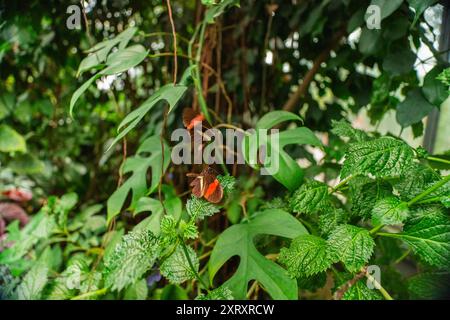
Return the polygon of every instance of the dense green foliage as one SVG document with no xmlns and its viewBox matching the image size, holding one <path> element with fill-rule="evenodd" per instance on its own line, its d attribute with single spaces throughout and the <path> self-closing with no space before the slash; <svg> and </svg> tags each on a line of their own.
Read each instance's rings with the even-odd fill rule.
<svg viewBox="0 0 450 320">
<path fill-rule="evenodd" d="M 450 164 L 448 153 L 435 156 L 403 139 L 402 130 L 409 130 L 415 138 L 423 136 L 425 117 L 442 106 L 449 94 L 450 79 L 447 61 L 435 47 L 437 26 L 430 25 L 423 14 L 438 1 L 395 0 L 283 1 L 173 1 L 170 8 L 165 1 L 97 3 L 86 9 L 86 20 L 77 31 L 66 28 L 67 4 L 56 1 L 26 4 L 28 15 L 13 2 L 0 11 L 0 190 L 3 202 L 10 201 L 5 192 L 15 187 L 32 190 L 33 199 L 19 203 L 31 217 L 28 223 L 9 218 L 0 210 L 0 220 L 7 228 L 0 236 L 0 299 L 370 299 L 448 299 L 450 271 Z M 248 146 L 261 145 L 254 134 L 246 134 L 241 149 L 246 164 L 217 166 L 218 180 L 225 194 L 218 204 L 191 195 L 186 173 L 195 171 L 195 166 L 171 163 L 171 132 L 183 127 L 182 109 L 189 105 L 202 112 L 210 124 L 218 128 L 279 130 L 273 151 L 279 156 L 279 171 L 260 176 L 261 163 L 252 163 Z M 417 71 L 418 50 L 425 45 L 437 62 L 423 77 Z M 380 6 L 381 29 L 369 29 L 364 18 L 369 4 Z M 377 129 L 382 120 L 394 114 L 401 132 L 380 133 Z M 373 130 L 355 129 L 350 122 L 365 117 Z M 381 280 L 369 271 L 372 265 L 381 268 Z"/>
</svg>

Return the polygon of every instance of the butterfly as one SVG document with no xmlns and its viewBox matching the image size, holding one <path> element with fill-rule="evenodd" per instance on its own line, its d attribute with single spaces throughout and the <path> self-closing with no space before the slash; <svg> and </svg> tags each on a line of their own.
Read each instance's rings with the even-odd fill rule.
<svg viewBox="0 0 450 320">
<path fill-rule="evenodd" d="M 189 184 L 192 188 L 192 193 L 195 197 L 200 198 L 204 197 L 208 201 L 212 203 L 217 203 L 221 201 L 223 196 L 223 190 L 218 179 L 214 170 L 210 167 L 206 167 L 199 173 L 188 173 L 187 176 L 190 177 L 194 177 L 194 180 Z"/>
<path fill-rule="evenodd" d="M 205 119 L 204 115 L 201 113 L 195 112 L 194 109 L 190 108 L 185 108 L 183 111 L 183 116 L 182 114 L 183 122 L 184 126 L 189 130 L 193 130 L 195 126 L 199 124 L 203 127 L 203 122 Z"/>
</svg>

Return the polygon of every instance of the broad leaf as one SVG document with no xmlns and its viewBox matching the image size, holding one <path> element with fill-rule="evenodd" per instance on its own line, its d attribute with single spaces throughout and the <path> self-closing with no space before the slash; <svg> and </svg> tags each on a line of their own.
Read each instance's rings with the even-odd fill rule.
<svg viewBox="0 0 450 320">
<path fill-rule="evenodd" d="M 40 300 L 42 292 L 48 280 L 48 267 L 43 263 L 38 263 L 35 264 L 25 276 L 17 289 L 17 296 L 19 300 Z"/>
<path fill-rule="evenodd" d="M 438 107 L 448 98 L 449 94 L 446 87 L 438 78 L 439 74 L 443 71 L 442 67 L 437 66 L 430 70 L 427 74 L 424 79 L 423 88 L 422 86 L 422 91 L 426 99 L 432 104 Z"/>
<path fill-rule="evenodd" d="M 22 154 L 15 156 L 11 162 L 9 163 L 9 167 L 15 172 L 21 174 L 34 174 L 42 172 L 44 169 L 44 163 L 37 158 L 31 153 L 25 153 L 27 154 Z"/>
<path fill-rule="evenodd" d="M 126 159 L 123 169 L 123 173 L 133 173 L 110 197 L 107 202 L 108 222 L 118 214 L 119 214 L 129 193 L 132 193 L 131 203 L 129 209 L 134 210 L 139 199 L 144 196 L 152 193 L 157 188 L 162 172 L 166 170 L 170 162 L 170 149 L 166 144 L 164 147 L 164 165 L 163 163 L 162 148 L 160 138 L 155 135 L 146 139 L 139 147 L 135 156 Z M 151 182 L 149 187 L 147 184 L 147 172 L 151 166 Z"/>
<path fill-rule="evenodd" d="M 415 15 L 414 20 L 412 24 L 412 26 L 414 26 L 424 11 L 429 7 L 435 4 L 439 0 L 407 0 L 409 4 L 415 11 Z"/>
<path fill-rule="evenodd" d="M 284 150 L 287 145 L 298 144 L 307 144 L 321 147 L 322 144 L 312 131 L 305 127 L 301 127 L 268 135 L 266 140 L 263 136 L 258 136 L 258 132 L 245 136 L 242 142 L 242 147 L 244 158 L 252 167 L 257 168 L 257 151 L 261 148 L 265 148 L 266 154 L 264 165 L 269 174 L 291 191 L 293 191 L 301 185 L 303 177 L 303 171 L 294 159 L 289 156 Z M 297 115 L 287 112 L 273 111 L 264 116 L 256 125 L 257 130 L 267 130 L 287 120 L 302 120 Z"/>
<path fill-rule="evenodd" d="M 134 283 L 143 276 L 145 272 L 151 268 L 159 255 L 160 251 L 158 240 L 149 230 L 140 230 L 138 231 L 132 231 L 123 237 L 121 241 L 115 248 L 112 254 L 105 258 L 105 286 L 114 290 L 120 290 Z"/>
<path fill-rule="evenodd" d="M 208 294 L 204 295 L 205 294 L 200 295 L 195 299 L 198 300 L 233 300 L 234 298 L 230 289 L 226 287 L 222 286 L 218 288 L 209 292 Z"/>
<path fill-rule="evenodd" d="M 26 143 L 24 138 L 19 133 L 9 126 L 4 124 L 0 126 L 0 152 L 26 152 Z"/>
<path fill-rule="evenodd" d="M 178 245 L 174 253 L 170 255 L 167 259 L 165 259 L 160 268 L 161 274 L 165 277 L 172 283 L 176 284 L 180 284 L 188 280 L 195 278 L 195 274 L 191 267 L 189 262 L 181 245 Z M 191 247 L 187 247 L 187 253 L 194 269 L 197 274 L 199 267 L 199 260 L 196 253 Z"/>
<path fill-rule="evenodd" d="M 120 123 L 118 129 L 118 134 L 117 136 L 108 148 L 108 150 L 116 143 L 122 139 L 127 133 L 137 126 L 137 125 L 152 108 L 162 101 L 166 101 L 169 105 L 169 111 L 173 109 L 182 97 L 186 91 L 187 87 L 183 85 L 168 84 L 164 86 L 159 89 L 138 108 L 129 113 Z"/>
<path fill-rule="evenodd" d="M 450 220 L 447 216 L 439 214 L 429 214 L 409 220 L 404 228 L 404 232 L 397 234 L 389 234 L 389 236 L 401 239 L 407 243 L 412 248 L 413 252 L 430 265 L 445 269 L 449 269 L 450 263 Z"/>
<path fill-rule="evenodd" d="M 420 121 L 432 111 L 436 107 L 426 100 L 422 93 L 421 89 L 415 89 L 407 93 L 405 100 L 397 105 L 397 109 L 396 118 L 398 123 L 403 127 L 407 127 Z"/>
<path fill-rule="evenodd" d="M 383 137 L 375 140 L 367 141 L 351 144 L 347 152 L 343 167 L 341 173 L 341 179 L 351 175 L 355 175 L 359 174 L 366 175 L 371 174 L 377 177 L 397 176 L 401 175 L 404 171 L 412 165 L 414 154 L 412 148 L 402 141 L 388 137 Z"/>
<path fill-rule="evenodd" d="M 186 209 L 191 218 L 195 220 L 201 220 L 214 214 L 220 211 L 218 207 L 215 205 L 203 199 L 192 196 L 191 198 L 187 200 L 186 207 Z"/>
<path fill-rule="evenodd" d="M 381 20 L 391 15 L 394 11 L 398 9 L 403 2 L 403 0 L 372 0 L 370 4 L 378 6 L 380 8 Z"/>
<path fill-rule="evenodd" d="M 303 213 L 310 214 L 325 210 L 326 209 L 331 207 L 329 200 L 328 191 L 328 186 L 321 182 L 314 180 L 305 183 L 294 193 L 290 201 L 290 205 L 293 211 L 299 213 Z"/>
<path fill-rule="evenodd" d="M 406 202 L 403 202 L 395 197 L 391 196 L 389 197 L 383 198 L 376 202 L 372 210 L 372 221 L 375 226 L 382 224 L 387 225 L 394 225 L 403 223 L 407 219 L 408 215 L 408 206 Z"/>
<path fill-rule="evenodd" d="M 383 298 L 379 292 L 375 289 L 369 289 L 364 279 L 362 279 L 358 281 L 347 290 L 343 296 L 342 300 L 382 300 Z"/>
<path fill-rule="evenodd" d="M 308 277 L 327 270 L 336 260 L 336 255 L 328 244 L 327 241 L 319 237 L 313 235 L 303 234 L 293 240 L 289 248 L 284 248 L 280 250 L 279 262 L 286 267 L 290 276 L 294 278 L 301 278 Z"/>
<path fill-rule="evenodd" d="M 340 225 L 331 234 L 328 239 L 328 243 L 329 245 L 350 272 L 357 272 L 368 262 L 373 252 L 375 244 L 368 230 L 351 225 Z"/>
<path fill-rule="evenodd" d="M 351 142 L 359 142 L 363 141 L 368 140 L 368 136 L 365 132 L 361 130 L 355 129 L 345 120 L 343 119 L 339 121 L 333 120 L 332 121 L 332 128 L 331 132 L 340 137 L 340 138 L 344 137 L 349 138 L 350 143 Z"/>
<path fill-rule="evenodd" d="M 346 210 L 333 208 L 332 209 L 320 214 L 319 217 L 318 226 L 321 232 L 321 234 L 326 235 L 330 234 L 336 227 L 347 222 L 349 218 L 347 213 L 344 211 Z"/>
<path fill-rule="evenodd" d="M 250 221 L 232 226 L 224 231 L 220 236 L 213 250 L 208 266 L 209 274 L 211 281 L 222 266 L 232 257 L 237 255 L 240 259 L 239 265 L 235 273 L 224 285 L 232 291 L 232 295 L 237 299 L 245 299 L 249 281 L 254 280 L 258 281 L 273 299 L 297 299 L 297 285 L 295 281 L 289 277 L 286 271 L 276 263 L 267 259 L 259 253 L 254 244 L 254 237 L 260 234 L 267 234 L 290 238 L 294 238 L 307 233 L 307 231 L 300 222 L 285 211 L 275 209 L 271 209 L 256 214 Z"/>
<path fill-rule="evenodd" d="M 349 182 L 350 191 L 351 209 L 353 215 L 360 216 L 364 218 L 370 218 L 372 213 L 372 209 L 377 201 L 381 199 L 392 195 L 392 188 L 390 184 L 380 179 L 376 180 L 373 180 L 366 177 L 357 177 Z"/>
<path fill-rule="evenodd" d="M 450 273 L 444 272 L 434 271 L 436 272 L 430 272 L 420 273 L 408 279 L 408 290 L 410 294 L 411 299 L 425 300 L 437 300 L 448 299 L 448 285 L 450 282 Z"/>
</svg>

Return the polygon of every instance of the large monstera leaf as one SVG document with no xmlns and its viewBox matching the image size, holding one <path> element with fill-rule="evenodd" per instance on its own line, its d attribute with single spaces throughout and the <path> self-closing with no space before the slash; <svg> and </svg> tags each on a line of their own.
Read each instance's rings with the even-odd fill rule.
<svg viewBox="0 0 450 320">
<path fill-rule="evenodd" d="M 303 177 L 303 171 L 298 164 L 284 149 L 287 145 L 298 144 L 304 145 L 305 144 L 322 147 L 322 143 L 320 141 L 311 130 L 305 127 L 299 127 L 268 135 L 267 140 L 257 136 L 258 131 L 244 137 L 242 145 L 244 158 L 252 167 L 257 168 L 258 165 L 254 156 L 256 153 L 251 150 L 258 150 L 267 143 L 266 154 L 266 158 L 264 164 L 265 167 L 273 166 L 274 170 L 270 169 L 269 174 L 291 191 L 295 190 L 301 185 Z M 300 117 L 292 113 L 285 111 L 273 111 L 262 117 L 256 124 L 256 130 L 268 130 L 286 121 L 301 121 Z M 271 159 L 277 159 L 272 164 Z"/>
<path fill-rule="evenodd" d="M 153 136 L 146 139 L 140 146 L 135 156 L 127 158 L 122 169 L 124 174 L 131 173 L 131 175 L 110 197 L 107 202 L 108 222 L 117 215 L 119 214 L 129 193 L 132 193 L 131 203 L 129 209 L 134 210 L 139 199 L 144 196 L 152 193 L 157 188 L 162 172 L 166 170 L 170 162 L 170 148 L 164 143 L 164 156 L 163 155 L 160 137 Z M 151 167 L 151 182 L 149 187 L 147 183 L 147 172 Z M 162 163 L 164 158 L 164 164 Z"/>
<path fill-rule="evenodd" d="M 270 209 L 256 214 L 254 218 L 247 222 L 232 226 L 223 232 L 220 236 L 212 252 L 208 267 L 211 281 L 222 266 L 233 256 L 239 256 L 240 260 L 238 268 L 233 276 L 225 282 L 223 286 L 229 288 L 236 299 L 245 299 L 249 281 L 256 280 L 270 295 L 274 299 L 297 299 L 298 295 L 297 282 L 290 278 L 286 270 L 274 262 L 264 257 L 257 249 L 254 243 L 255 236 L 262 234 L 274 235 L 289 238 L 295 238 L 308 232 L 301 223 L 288 213 L 279 209 Z"/>
</svg>

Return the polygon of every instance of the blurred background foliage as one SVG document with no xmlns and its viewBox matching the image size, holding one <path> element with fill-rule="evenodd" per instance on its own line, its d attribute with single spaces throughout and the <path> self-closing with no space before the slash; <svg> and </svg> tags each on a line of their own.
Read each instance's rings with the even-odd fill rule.
<svg viewBox="0 0 450 320">
<path fill-rule="evenodd" d="M 442 108 L 436 150 L 441 153 L 448 149 L 448 113 L 447 88 L 435 78 L 448 64 L 448 51 L 439 47 L 440 35 L 444 5 L 438 1 L 325 0 L 241 1 L 240 8 L 234 7 L 207 28 L 202 53 L 202 86 L 208 105 L 219 117 L 244 128 L 253 127 L 260 116 L 274 109 L 288 110 L 303 116 L 306 126 L 319 133 L 327 144 L 339 143 L 329 132 L 331 121 L 346 118 L 352 121 L 354 126 L 402 136 L 415 145 L 422 144 L 427 114 Z M 128 135 L 127 144 L 117 145 L 110 152 L 104 152 L 122 118 L 161 86 L 171 81 L 173 66 L 171 30 L 165 5 L 160 1 L 92 0 L 82 2 L 85 11 L 80 28 L 72 30 L 66 26 L 69 4 L 82 5 L 75 1 L 29 1 L 25 3 L 2 1 L 0 27 L 0 136 L 12 141 L 0 149 L 0 184 L 5 189 L 12 185 L 33 188 L 36 195 L 61 194 L 74 190 L 86 202 L 104 201 L 116 188 L 119 169 L 125 150 L 132 155 L 142 139 L 162 129 L 162 107 L 147 116 L 146 126 Z M 130 26 L 136 26 L 139 30 L 133 40 L 150 50 L 149 57 L 142 64 L 116 76 L 103 76 L 83 95 L 74 119 L 67 114 L 71 94 L 90 76 L 87 72 L 77 78 L 77 68 L 87 49 L 106 38 L 111 38 Z M 172 1 L 175 24 L 178 36 L 179 75 L 189 65 L 188 42 L 202 18 L 205 8 L 199 0 Z M 372 3 L 381 7 L 381 29 L 368 29 L 364 19 L 366 9 Z M 168 126 L 180 126 L 180 114 L 170 114 Z M 317 159 L 301 150 L 292 150 L 300 157 L 304 156 L 313 166 Z M 198 105 L 196 98 L 190 95 L 183 100 L 183 106 Z"/>
</svg>

